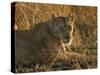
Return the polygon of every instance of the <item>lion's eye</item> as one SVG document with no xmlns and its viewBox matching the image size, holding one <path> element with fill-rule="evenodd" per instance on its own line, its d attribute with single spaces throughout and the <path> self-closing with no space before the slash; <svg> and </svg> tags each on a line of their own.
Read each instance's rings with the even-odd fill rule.
<svg viewBox="0 0 100 75">
<path fill-rule="evenodd" d="M 63 32 L 64 28 L 65 27 L 60 27 L 60 31 L 61 29 Z"/>
</svg>

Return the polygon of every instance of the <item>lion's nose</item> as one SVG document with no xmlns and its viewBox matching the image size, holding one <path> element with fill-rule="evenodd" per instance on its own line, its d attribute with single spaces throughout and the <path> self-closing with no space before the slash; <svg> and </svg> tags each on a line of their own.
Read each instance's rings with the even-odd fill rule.
<svg viewBox="0 0 100 75">
<path fill-rule="evenodd" d="M 67 40 L 71 38 L 70 37 L 66 35 L 65 37 Z"/>
</svg>

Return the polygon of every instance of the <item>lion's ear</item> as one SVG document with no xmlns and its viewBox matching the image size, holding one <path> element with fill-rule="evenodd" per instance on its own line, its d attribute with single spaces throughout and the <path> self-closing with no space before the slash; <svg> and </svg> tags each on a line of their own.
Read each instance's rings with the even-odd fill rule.
<svg viewBox="0 0 100 75">
<path fill-rule="evenodd" d="M 56 16 L 55 12 L 53 12 L 52 14 L 51 12 L 49 23 L 49 25 L 52 25 Z"/>
<path fill-rule="evenodd" d="M 57 15 L 54 11 L 51 16 L 52 17 L 52 21 L 56 16 L 57 18 Z"/>
<path fill-rule="evenodd" d="M 50 19 L 48 23 L 49 25 L 50 32 L 55 36 L 56 36 L 55 29 L 55 18 L 58 16 L 54 13 L 52 13 L 50 17 Z"/>
<path fill-rule="evenodd" d="M 75 15 L 74 14 L 70 14 L 68 17 L 68 21 L 70 22 L 74 22 L 75 20 Z"/>
<path fill-rule="evenodd" d="M 56 17 L 56 14 L 54 13 L 52 13 L 52 18 Z"/>
</svg>

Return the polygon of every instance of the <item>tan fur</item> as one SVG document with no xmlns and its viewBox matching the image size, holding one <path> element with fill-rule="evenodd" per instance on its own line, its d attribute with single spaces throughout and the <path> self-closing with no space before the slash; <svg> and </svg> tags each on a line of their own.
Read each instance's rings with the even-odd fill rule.
<svg viewBox="0 0 100 75">
<path fill-rule="evenodd" d="M 73 26 L 74 25 L 70 23 L 74 23 L 70 21 L 70 18 L 62 17 L 54 17 L 56 16 L 53 17 L 49 20 L 46 22 L 42 22 L 36 25 L 35 26 L 35 27 L 28 31 L 16 31 L 16 64 L 20 64 L 18 63 L 25 64 L 50 64 L 55 58 L 59 52 L 59 49 L 61 52 L 62 48 L 61 50 L 62 46 L 65 52 L 65 46 L 66 46 L 70 45 L 72 41 Z"/>
</svg>

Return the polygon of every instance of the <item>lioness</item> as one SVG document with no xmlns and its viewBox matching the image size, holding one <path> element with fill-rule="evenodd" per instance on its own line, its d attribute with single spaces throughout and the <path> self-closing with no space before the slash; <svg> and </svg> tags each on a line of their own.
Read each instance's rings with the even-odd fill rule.
<svg viewBox="0 0 100 75">
<path fill-rule="evenodd" d="M 23 65 L 30 64 L 49 64 L 53 61 L 57 54 L 58 54 L 59 50 L 63 50 L 61 48 L 63 47 L 65 51 L 65 46 L 69 46 L 70 45 L 72 41 L 73 25 L 73 19 L 72 21 L 71 17 L 63 17 L 61 16 L 57 17 L 53 15 L 51 19 L 46 22 L 42 22 L 35 25 L 36 26 L 31 29 L 32 30 L 29 30 L 25 31 L 27 30 L 18 31 L 17 29 L 16 33 L 15 37 L 16 36 L 15 40 L 16 38 L 16 64 L 25 64 Z"/>
</svg>

